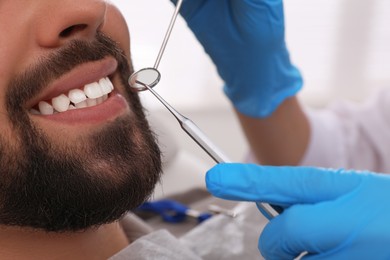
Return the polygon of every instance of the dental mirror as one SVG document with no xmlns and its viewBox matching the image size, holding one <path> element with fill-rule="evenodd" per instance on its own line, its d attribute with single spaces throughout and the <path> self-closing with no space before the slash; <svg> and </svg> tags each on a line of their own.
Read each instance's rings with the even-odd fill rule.
<svg viewBox="0 0 390 260">
<path fill-rule="evenodd" d="M 129 85 L 134 89 L 138 91 L 142 91 L 146 90 L 146 89 L 143 84 L 138 83 L 141 82 L 147 85 L 152 88 L 153 87 L 160 81 L 161 76 L 158 70 L 157 70 L 153 68 L 144 68 L 132 74 L 129 79 Z"/>
<path fill-rule="evenodd" d="M 147 89 L 141 84 L 137 83 L 137 81 L 145 84 L 152 88 L 159 82 L 161 78 L 161 73 L 157 70 L 164 52 L 171 33 L 177 17 L 183 0 L 178 0 L 176 6 L 174 13 L 171 20 L 164 38 L 163 42 L 156 60 L 154 66 L 151 68 L 145 68 L 138 71 L 132 74 L 129 78 L 128 82 L 132 88 L 138 91 L 143 91 Z"/>
</svg>

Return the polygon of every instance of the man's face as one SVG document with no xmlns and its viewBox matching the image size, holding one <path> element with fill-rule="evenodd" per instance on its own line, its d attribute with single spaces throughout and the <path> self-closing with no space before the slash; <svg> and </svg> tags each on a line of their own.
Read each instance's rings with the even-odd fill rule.
<svg viewBox="0 0 390 260">
<path fill-rule="evenodd" d="M 129 91 L 126 82 L 131 73 L 128 32 L 123 18 L 115 8 L 103 1 L 95 0 L 65 0 L 61 1 L 43 0 L 0 0 L 0 130 L 0 225 L 7 225 L 36 228 L 51 231 L 75 231 L 111 222 L 118 219 L 127 211 L 139 205 L 150 195 L 161 171 L 160 153 L 144 116 L 137 94 Z"/>
</svg>

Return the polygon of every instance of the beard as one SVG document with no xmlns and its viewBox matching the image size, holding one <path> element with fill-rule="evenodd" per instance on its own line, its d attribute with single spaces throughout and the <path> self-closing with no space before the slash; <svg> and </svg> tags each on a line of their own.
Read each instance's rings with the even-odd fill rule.
<svg viewBox="0 0 390 260">
<path fill-rule="evenodd" d="M 161 155 L 158 146 L 146 120 L 138 95 L 130 90 L 126 91 L 125 96 L 134 115 L 122 116 L 85 136 L 80 137 L 76 144 L 54 142 L 38 127 L 32 122 L 23 104 L 45 87 L 48 83 L 82 63 L 99 60 L 108 56 L 114 56 L 118 61 L 122 84 L 126 87 L 128 76 L 133 72 L 123 53 L 114 42 L 103 34 L 99 34 L 94 42 L 74 41 L 14 78 L 11 83 L 6 94 L 6 108 L 15 139 L 13 143 L 0 136 L 0 224 L 4 225 L 30 228 L 53 232 L 79 231 L 113 222 L 148 199 L 161 175 Z"/>
</svg>

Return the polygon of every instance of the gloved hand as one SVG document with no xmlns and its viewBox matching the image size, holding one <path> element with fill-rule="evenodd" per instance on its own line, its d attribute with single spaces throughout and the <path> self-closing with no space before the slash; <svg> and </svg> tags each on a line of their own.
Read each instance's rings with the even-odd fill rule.
<svg viewBox="0 0 390 260">
<path fill-rule="evenodd" d="M 267 117 L 288 97 L 295 95 L 302 85 L 302 80 L 299 71 L 291 64 L 284 38 L 284 23 L 283 0 L 184 0 L 181 10 L 181 14 L 217 67 L 219 74 L 225 82 L 224 91 L 238 111 L 248 116 L 257 117 Z M 172 0 L 175 4 L 178 0 Z"/>
<path fill-rule="evenodd" d="M 238 164 L 220 164 L 211 169 L 206 176 L 207 189 L 214 195 L 224 199 L 250 201 L 262 201 L 282 206 L 286 209 L 282 214 L 272 219 L 265 228 L 259 240 L 259 248 L 263 256 L 267 259 L 291 259 L 306 251 L 310 253 L 302 259 L 390 259 L 390 251 L 388 243 L 390 239 L 390 205 L 387 201 L 390 196 L 390 175 L 360 172 L 303 167 L 279 167 Z"/>
</svg>

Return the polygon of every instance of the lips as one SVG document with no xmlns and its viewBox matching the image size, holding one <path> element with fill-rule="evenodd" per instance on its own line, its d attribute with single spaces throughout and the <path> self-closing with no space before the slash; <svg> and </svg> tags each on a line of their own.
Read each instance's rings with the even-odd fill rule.
<svg viewBox="0 0 390 260">
<path fill-rule="evenodd" d="M 96 62 L 81 64 L 67 74 L 63 75 L 48 86 L 33 100 L 29 102 L 28 109 L 33 115 L 50 115 L 64 112 L 75 109 L 79 109 L 94 106 L 103 102 L 108 98 L 108 96 L 114 89 L 111 79 L 118 66 L 117 62 L 114 58 L 110 57 Z"/>
<path fill-rule="evenodd" d="M 27 107 L 31 115 L 44 119 L 49 119 L 64 123 L 89 122 L 100 122 L 110 118 L 115 117 L 128 107 L 124 97 L 115 89 L 113 82 L 117 82 L 115 73 L 118 65 L 114 58 L 109 57 L 99 61 L 87 63 L 77 66 L 76 68 L 62 76 L 44 89 L 37 97 L 30 101 Z"/>
</svg>

